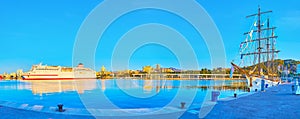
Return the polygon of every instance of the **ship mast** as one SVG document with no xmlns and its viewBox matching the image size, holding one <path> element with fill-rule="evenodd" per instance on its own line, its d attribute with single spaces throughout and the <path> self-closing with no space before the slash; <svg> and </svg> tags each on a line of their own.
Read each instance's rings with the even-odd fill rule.
<svg viewBox="0 0 300 119">
<path fill-rule="evenodd" d="M 251 55 L 258 56 L 258 63 L 257 65 L 258 75 L 261 76 L 261 72 L 262 66 L 261 67 L 262 60 L 261 60 L 263 55 L 267 55 L 267 67 L 269 67 L 271 65 L 268 63 L 269 61 L 270 52 L 272 55 L 272 62 L 274 59 L 274 53 L 278 53 L 279 51 L 274 49 L 274 44 L 272 44 L 272 48 L 270 51 L 270 39 L 276 38 L 279 36 L 274 36 L 273 31 L 277 27 L 270 27 L 269 24 L 269 20 L 268 18 L 267 24 L 267 28 L 261 28 L 265 25 L 261 23 L 261 15 L 264 14 L 273 12 L 271 11 L 266 11 L 262 12 L 260 8 L 260 6 L 258 6 L 258 12 L 254 14 L 245 17 L 247 18 L 255 16 L 257 16 L 257 26 L 256 24 L 257 30 L 253 31 L 252 30 L 252 33 L 255 32 L 257 33 L 257 39 L 255 39 L 243 42 L 241 43 L 257 42 L 258 46 L 257 51 L 245 53 L 246 54 L 240 54 L 243 56 Z M 269 36 L 269 32 L 267 37 L 262 37 L 262 32 L 265 31 L 269 31 L 272 30 L 272 36 Z M 265 51 L 262 45 L 262 41 L 263 41 L 266 40 L 266 44 L 267 48 L 266 47 Z M 243 34 L 246 35 L 247 35 L 251 33 L 251 32 L 247 32 Z"/>
</svg>

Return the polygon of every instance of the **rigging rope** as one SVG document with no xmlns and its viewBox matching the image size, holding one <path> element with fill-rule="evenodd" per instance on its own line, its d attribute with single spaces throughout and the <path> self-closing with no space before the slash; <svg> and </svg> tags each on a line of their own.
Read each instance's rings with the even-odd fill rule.
<svg viewBox="0 0 300 119">
<path fill-rule="evenodd" d="M 240 54 L 241 59 L 240 57 L 241 62 L 239 64 L 241 67 L 243 63 L 244 65 L 244 60 L 242 54 L 244 52 L 247 50 L 249 50 L 249 41 L 251 42 L 253 39 L 253 34 L 254 30 L 253 32 L 253 27 L 256 27 L 257 16 L 256 16 L 253 21 L 254 22 L 251 22 L 255 24 L 252 24 L 249 31 L 250 31 L 246 36 L 245 43 L 241 43 L 240 46 L 239 55 L 236 56 L 236 57 L 233 61 L 237 59 L 238 59 L 238 58 Z M 250 48 L 252 44 L 253 46 L 253 43 L 251 43 L 250 46 Z M 246 52 L 249 53 L 249 52 L 250 51 Z"/>
</svg>

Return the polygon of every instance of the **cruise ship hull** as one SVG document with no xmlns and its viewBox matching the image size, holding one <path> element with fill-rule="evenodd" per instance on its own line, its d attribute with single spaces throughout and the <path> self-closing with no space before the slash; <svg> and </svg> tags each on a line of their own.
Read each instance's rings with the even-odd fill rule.
<svg viewBox="0 0 300 119">
<path fill-rule="evenodd" d="M 37 75 L 39 76 L 35 75 L 24 75 L 22 76 L 23 80 L 67 80 L 82 79 L 96 79 L 96 76 L 82 76 L 78 77 L 74 76 L 67 76 L 51 75 L 52 76 L 46 75 Z"/>
<path fill-rule="evenodd" d="M 90 77 L 84 78 L 62 78 L 48 77 L 36 77 L 30 78 L 32 77 L 23 76 L 23 78 L 22 76 L 23 80 L 69 80 L 84 79 L 97 79 L 93 77 L 88 78 Z"/>
<path fill-rule="evenodd" d="M 77 67 L 74 68 L 57 66 L 49 66 L 43 65 L 39 64 L 41 65 L 34 65 L 30 71 L 22 75 L 23 80 L 65 80 L 84 79 L 96 79 L 96 73 L 95 71 L 88 68 L 84 68 L 82 64 L 81 64 Z"/>
<path fill-rule="evenodd" d="M 248 86 L 250 87 L 250 91 L 261 91 L 265 89 L 266 88 L 276 86 L 280 84 L 280 82 L 278 81 L 274 81 L 268 80 L 261 78 L 256 77 L 252 77 L 252 86 L 250 86 L 250 81 L 251 83 L 250 77 L 246 77 L 248 82 Z"/>
</svg>

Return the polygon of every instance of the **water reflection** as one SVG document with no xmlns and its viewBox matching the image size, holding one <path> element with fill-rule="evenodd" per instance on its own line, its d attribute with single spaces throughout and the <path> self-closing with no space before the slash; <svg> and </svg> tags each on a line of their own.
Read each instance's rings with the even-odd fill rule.
<svg viewBox="0 0 300 119">
<path fill-rule="evenodd" d="M 138 88 L 142 87 L 143 91 L 146 92 L 152 92 L 154 89 L 156 93 L 159 93 L 161 89 L 165 89 L 170 90 L 180 88 L 189 89 L 193 89 L 195 88 L 203 90 L 211 89 L 218 90 L 241 90 L 246 91 L 247 89 L 248 88 L 245 80 L 228 80 L 224 81 L 220 80 L 138 80 L 134 79 L 130 80 L 126 79 L 119 82 L 118 82 L 120 87 L 122 87 L 122 89 L 129 89 Z M 102 81 L 101 81 L 102 83 L 104 82 Z"/>
<path fill-rule="evenodd" d="M 197 89 L 205 91 L 206 90 L 218 90 L 222 91 L 229 90 L 234 90 L 247 91 L 248 88 L 245 80 L 148 80 L 128 79 L 120 79 L 116 80 L 101 80 L 102 91 L 103 90 L 104 92 L 107 87 L 108 89 L 115 88 L 120 88 L 121 90 L 125 90 L 125 92 L 130 93 L 134 93 L 129 91 L 141 91 L 144 93 L 154 93 L 152 92 L 158 93 L 162 90 L 169 90 L 181 88 L 186 89 Z M 132 89 L 136 89 L 137 90 L 132 90 Z"/>
<path fill-rule="evenodd" d="M 181 88 L 188 89 L 197 89 L 205 91 L 209 89 L 218 90 L 236 90 L 247 91 L 247 86 L 245 80 L 228 80 L 224 81 L 220 80 L 166 80 L 147 80 L 127 79 L 109 80 L 102 79 L 98 80 L 43 80 L 13 81 L 9 83 L 5 83 L 5 85 L 0 85 L 2 89 L 13 89 L 22 90 L 24 89 L 31 90 L 33 94 L 55 93 L 59 93 L 69 91 L 76 91 L 80 94 L 83 94 L 85 91 L 92 90 L 99 88 L 104 92 L 108 89 L 116 89 L 116 88 L 124 90 L 136 91 L 140 91 L 143 93 L 158 93 L 162 90 L 169 90 Z"/>
<path fill-rule="evenodd" d="M 80 94 L 84 93 L 87 90 L 93 90 L 97 88 L 96 80 L 30 80 L 26 81 L 23 81 L 28 83 L 31 85 L 30 89 L 31 89 L 33 94 L 38 94 L 53 93 L 59 93 L 69 91 L 76 91 Z"/>
<path fill-rule="evenodd" d="M 55 106 L 59 103 L 62 103 L 69 107 L 76 108 L 82 108 L 88 105 L 92 105 L 93 108 L 101 108 L 105 109 L 110 106 L 103 105 L 103 100 L 107 99 L 116 106 L 122 108 L 147 108 L 162 107 L 168 105 L 175 97 L 180 97 L 178 101 L 181 101 L 193 95 L 193 90 L 197 89 L 194 103 L 200 105 L 206 95 L 207 92 L 213 90 L 220 90 L 222 97 L 232 96 L 234 91 L 241 92 L 245 92 L 247 87 L 246 86 L 245 80 L 149 80 L 127 79 L 115 79 L 107 80 L 101 79 L 103 80 L 43 80 L 21 81 L 0 81 L 0 99 L 4 101 L 9 101 L 21 103 L 42 105 Z M 178 94 L 179 89 L 183 91 L 183 95 Z M 83 100 L 81 99 L 87 99 L 86 104 L 82 104 Z M 176 102 L 174 106 L 177 106 L 181 102 Z M 97 98 L 98 94 L 102 98 Z"/>
</svg>

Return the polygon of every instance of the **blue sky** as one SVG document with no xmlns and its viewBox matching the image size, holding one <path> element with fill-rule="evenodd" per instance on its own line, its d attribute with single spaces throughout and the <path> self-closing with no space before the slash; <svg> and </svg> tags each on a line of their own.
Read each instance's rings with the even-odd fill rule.
<svg viewBox="0 0 300 119">
<path fill-rule="evenodd" d="M 102 2 L 101 0 L 55 0 L 47 1 L 25 0 L 0 1 L 0 41 L 1 45 L 0 66 L 0 73 L 15 71 L 20 68 L 28 71 L 31 65 L 42 62 L 49 65 L 53 65 L 72 66 L 72 53 L 76 35 L 82 23 L 87 16 L 96 6 Z M 297 48 L 300 44 L 297 39 L 300 29 L 300 9 L 298 6 L 300 1 L 296 0 L 285 1 L 279 0 L 266 1 L 258 0 L 229 0 L 225 1 L 211 0 L 198 0 L 197 2 L 202 5 L 214 21 L 218 28 L 224 42 L 227 58 L 227 64 L 237 56 L 240 42 L 246 38 L 241 34 L 248 30 L 253 19 L 246 19 L 245 16 L 256 12 L 259 4 L 263 10 L 274 10 L 270 15 L 271 19 L 271 24 L 278 27 L 276 34 L 280 37 L 277 40 L 277 46 L 281 51 L 278 58 L 287 59 L 291 58 L 299 61 L 300 57 Z M 95 55 L 96 64 L 95 69 L 99 70 L 102 65 L 109 67 L 110 63 L 112 50 L 124 31 L 128 30 L 134 26 L 149 23 L 158 23 L 165 24 L 179 31 L 187 38 L 192 45 L 198 57 L 199 67 L 206 67 L 211 68 L 209 54 L 205 43 L 199 34 L 196 33 L 190 26 L 177 16 L 161 11 L 145 9 L 123 16 L 112 24 L 110 28 L 106 31 L 98 45 L 97 51 Z M 144 65 L 154 65 L 158 63 L 165 67 L 179 67 L 178 61 L 173 53 L 166 48 L 158 45 L 146 45 L 134 52 L 129 62 L 129 68 L 134 69 L 139 69 Z"/>
</svg>

